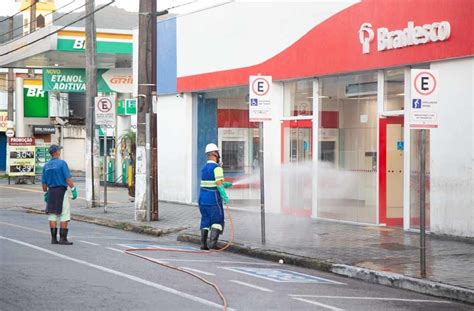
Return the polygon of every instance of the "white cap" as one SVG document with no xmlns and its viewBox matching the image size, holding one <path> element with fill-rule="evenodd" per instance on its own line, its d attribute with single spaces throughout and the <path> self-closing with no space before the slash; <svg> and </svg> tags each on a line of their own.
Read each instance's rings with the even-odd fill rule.
<svg viewBox="0 0 474 311">
<path fill-rule="evenodd" d="M 219 149 L 216 144 L 212 143 L 208 143 L 210 144 L 207 144 L 205 149 L 205 153 L 207 153 L 215 151 L 219 151 Z"/>
</svg>

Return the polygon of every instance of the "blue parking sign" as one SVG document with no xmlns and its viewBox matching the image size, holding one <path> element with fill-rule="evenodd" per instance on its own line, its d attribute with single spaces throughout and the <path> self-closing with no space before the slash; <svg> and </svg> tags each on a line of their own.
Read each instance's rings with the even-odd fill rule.
<svg viewBox="0 0 474 311">
<path fill-rule="evenodd" d="M 258 99 L 256 98 L 251 98 L 250 103 L 251 106 L 258 106 Z"/>
<path fill-rule="evenodd" d="M 275 282 L 284 283 L 306 283 L 329 284 L 335 284 L 344 285 L 346 284 L 324 278 L 297 272 L 285 269 L 271 268 L 240 267 L 221 267 L 221 268 L 232 271 L 240 273 Z"/>
<path fill-rule="evenodd" d="M 421 109 L 422 104 L 421 99 L 413 99 L 412 102 L 412 108 L 415 109 Z"/>
</svg>

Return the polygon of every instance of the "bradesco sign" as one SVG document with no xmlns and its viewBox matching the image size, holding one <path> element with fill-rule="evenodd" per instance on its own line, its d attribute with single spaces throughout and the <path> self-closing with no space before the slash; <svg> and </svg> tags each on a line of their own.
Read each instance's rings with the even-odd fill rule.
<svg viewBox="0 0 474 311">
<path fill-rule="evenodd" d="M 434 22 L 430 24 L 416 25 L 413 21 L 409 21 L 406 28 L 402 30 L 390 30 L 384 26 L 377 29 L 377 50 L 382 51 L 401 48 L 433 42 L 439 42 L 447 40 L 450 36 L 451 32 L 451 26 L 448 21 Z M 359 30 L 359 39 L 362 46 L 362 53 L 366 54 L 370 53 L 370 44 L 374 39 L 374 33 L 371 23 L 363 23 Z"/>
</svg>

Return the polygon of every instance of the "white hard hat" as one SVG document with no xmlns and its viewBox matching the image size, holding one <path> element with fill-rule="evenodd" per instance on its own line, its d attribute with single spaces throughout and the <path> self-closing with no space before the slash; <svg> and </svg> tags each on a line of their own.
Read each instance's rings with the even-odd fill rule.
<svg viewBox="0 0 474 311">
<path fill-rule="evenodd" d="M 216 144 L 212 143 L 208 143 L 210 144 L 207 144 L 205 149 L 205 153 L 207 153 L 215 151 L 219 151 L 219 149 Z"/>
</svg>

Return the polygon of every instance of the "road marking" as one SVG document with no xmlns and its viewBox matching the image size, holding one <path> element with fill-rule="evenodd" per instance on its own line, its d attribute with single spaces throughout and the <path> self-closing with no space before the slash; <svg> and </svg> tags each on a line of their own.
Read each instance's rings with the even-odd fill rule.
<svg viewBox="0 0 474 311">
<path fill-rule="evenodd" d="M 448 301 L 433 300 L 423 299 L 414 299 L 396 298 L 374 297 L 361 297 L 353 296 L 355 297 L 343 296 L 333 296 L 311 295 L 288 295 L 291 297 L 299 297 L 318 298 L 339 299 L 343 299 L 364 300 L 372 300 L 391 301 L 395 301 L 416 302 L 421 302 L 440 303 L 444 303 L 449 304 L 452 302 Z"/>
<path fill-rule="evenodd" d="M 6 225 L 14 227 L 21 228 L 27 230 L 36 232 L 44 234 L 51 234 L 48 232 L 39 230 L 27 227 L 22 226 L 9 223 L 1 222 L 0 223 L 1 224 Z"/>
<path fill-rule="evenodd" d="M 64 255 L 47 249 L 43 248 L 21 241 L 0 236 L 0 239 L 8 240 L 8 241 L 31 248 L 35 249 L 42 252 L 67 260 L 80 264 L 105 272 L 128 279 L 157 289 L 196 302 L 209 306 L 222 309 L 224 307 L 221 305 L 213 302 L 190 294 L 185 293 L 175 289 L 156 283 L 147 280 L 128 274 L 99 265 L 93 264 L 89 262 Z"/>
<path fill-rule="evenodd" d="M 180 267 L 186 270 L 188 270 L 194 272 L 200 273 L 206 275 L 213 276 L 217 275 L 216 274 L 200 270 L 192 268 L 186 267 Z M 161 259 L 160 262 L 162 262 Z"/>
<path fill-rule="evenodd" d="M 105 248 L 116 252 L 123 253 L 125 252 L 122 250 L 120 250 L 115 248 L 109 247 L 107 247 Z"/>
<path fill-rule="evenodd" d="M 247 283 L 236 280 L 230 280 L 230 282 L 236 283 L 241 285 L 249 287 L 263 291 L 268 292 L 273 292 L 273 290 L 262 287 Z"/>
<path fill-rule="evenodd" d="M 304 283 L 327 284 L 346 285 L 346 284 L 324 278 L 302 273 L 285 269 L 271 268 L 249 267 L 219 267 L 219 268 L 228 270 L 275 282 L 282 283 Z"/>
<path fill-rule="evenodd" d="M 190 262 L 211 263 L 232 264 L 244 264 L 255 265 L 274 266 L 279 266 L 279 264 L 269 263 L 251 262 L 239 261 L 235 261 L 215 260 L 206 260 L 186 259 L 166 258 L 161 260 L 172 262 Z"/>
<path fill-rule="evenodd" d="M 344 311 L 344 309 L 342 309 L 325 304 L 320 303 L 315 301 L 308 300 L 306 299 L 293 297 L 294 300 L 298 300 L 304 302 L 318 306 L 334 311 Z"/>
<path fill-rule="evenodd" d="M 78 240 L 79 242 L 91 245 L 98 246 L 99 246 L 99 244 L 86 241 L 82 240 Z"/>
</svg>

